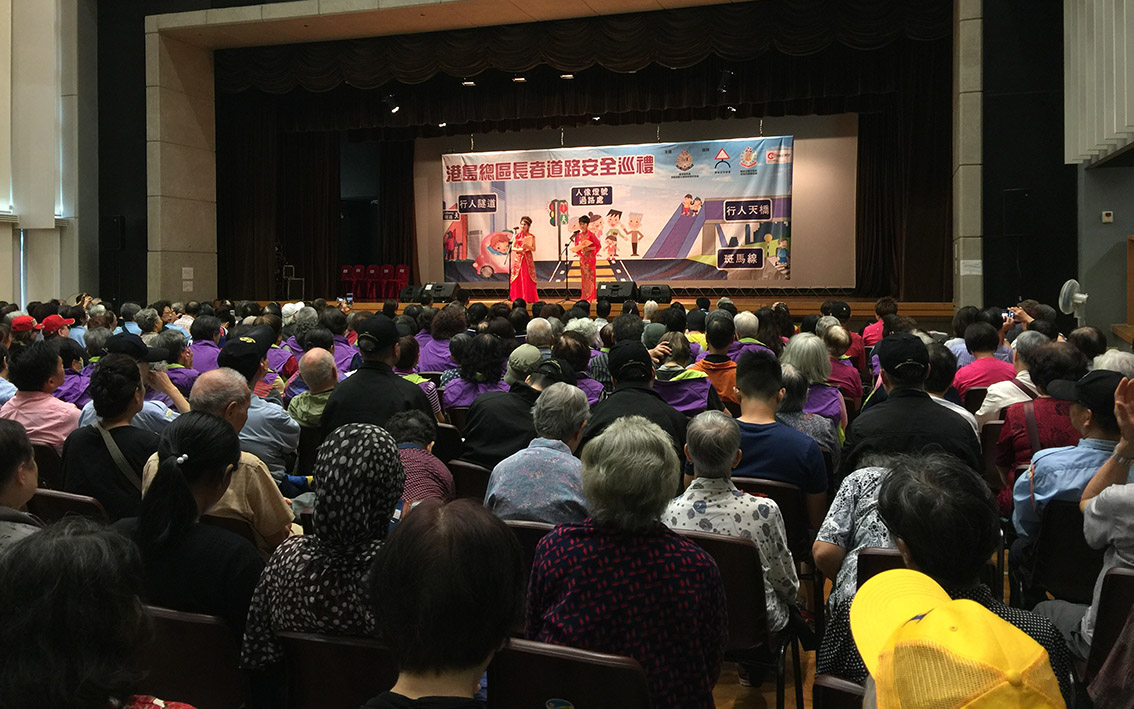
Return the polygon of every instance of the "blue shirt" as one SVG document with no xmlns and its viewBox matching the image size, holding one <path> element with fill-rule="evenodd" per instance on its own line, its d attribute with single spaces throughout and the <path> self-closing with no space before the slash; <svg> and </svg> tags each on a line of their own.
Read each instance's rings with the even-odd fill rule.
<svg viewBox="0 0 1134 709">
<path fill-rule="evenodd" d="M 133 334 L 140 335 L 142 334 L 139 326 L 133 321 L 126 321 L 121 325 L 115 329 L 112 334 L 120 334 L 124 331 Z"/>
<path fill-rule="evenodd" d="M 1083 438 L 1077 445 L 1045 449 L 1034 454 L 1028 471 L 1016 480 L 1013 490 L 1014 507 L 1013 516 L 1014 526 L 1021 537 L 1032 538 L 1038 533 L 1043 509 L 1048 502 L 1055 500 L 1079 501 L 1088 482 L 1112 454 L 1116 445 L 1115 441 L 1087 438 Z"/>
<path fill-rule="evenodd" d="M 975 361 L 974 355 L 968 351 L 967 346 L 962 339 L 959 344 L 948 347 L 957 358 L 957 369 L 972 363 Z M 1006 344 L 998 347 L 994 354 L 995 358 L 1010 364 L 1013 364 L 1013 350 L 1010 345 Z"/>
<path fill-rule="evenodd" d="M 165 427 L 179 416 L 178 412 L 170 408 L 160 401 L 145 400 L 141 411 L 135 415 L 131 422 L 132 426 L 154 433 L 160 436 L 163 432 Z M 80 427 L 95 423 L 98 419 L 92 400 L 86 403 L 81 412 L 78 425 Z"/>
<path fill-rule="evenodd" d="M 18 390 L 16 386 L 12 384 L 6 379 L 0 378 L 0 406 L 1 406 L 13 397 Z"/>
<path fill-rule="evenodd" d="M 258 457 L 268 468 L 270 473 L 278 480 L 287 474 L 287 456 L 295 451 L 298 445 L 300 433 L 300 426 L 287 412 L 283 407 L 253 394 L 249 408 L 247 421 L 239 436 L 242 450 Z"/>
<path fill-rule="evenodd" d="M 562 441 L 536 437 L 528 446 L 498 463 L 491 474 L 484 502 L 485 506 L 500 518 L 541 522 L 552 524 L 580 523 L 588 517 L 586 502 L 582 490 L 582 464 Z"/>
<path fill-rule="evenodd" d="M 779 481 L 799 486 L 808 494 L 817 494 L 825 492 L 828 486 L 825 464 L 817 443 L 807 435 L 781 423 L 755 424 L 738 421 L 741 433 L 742 460 L 733 473 L 733 477 L 752 477 Z"/>
<path fill-rule="evenodd" d="M 85 350 L 85 336 L 87 328 L 83 326 L 75 325 L 70 327 L 68 336 L 73 340 L 79 343 Z"/>
</svg>

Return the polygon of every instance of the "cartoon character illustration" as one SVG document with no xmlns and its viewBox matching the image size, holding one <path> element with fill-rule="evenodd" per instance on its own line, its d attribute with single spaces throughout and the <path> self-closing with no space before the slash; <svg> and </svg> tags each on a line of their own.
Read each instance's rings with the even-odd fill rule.
<svg viewBox="0 0 1134 709">
<path fill-rule="evenodd" d="M 693 216 L 697 215 L 701 209 L 702 205 L 702 199 L 699 197 L 695 197 L 692 202 L 691 207 L 691 212 Z"/>
<path fill-rule="evenodd" d="M 638 245 L 644 235 L 640 229 L 643 216 L 641 213 L 630 213 L 628 216 L 628 226 L 630 230 L 628 234 L 630 240 L 632 251 L 632 256 L 638 256 L 637 250 Z"/>
<path fill-rule="evenodd" d="M 688 150 L 682 150 L 676 161 L 676 167 L 682 171 L 688 171 L 693 165 L 693 159 Z"/>
<path fill-rule="evenodd" d="M 693 197 L 690 193 L 683 196 L 681 216 L 690 216 L 692 207 Z"/>
<path fill-rule="evenodd" d="M 784 265 L 788 264 L 789 260 L 788 242 L 786 238 L 781 238 L 778 243 L 778 247 L 776 251 L 777 262 Z"/>
<path fill-rule="evenodd" d="M 775 248 L 773 244 L 773 237 L 771 233 L 766 233 L 764 236 L 764 242 L 761 246 L 765 251 L 765 262 L 769 264 L 773 259 Z"/>
<path fill-rule="evenodd" d="M 624 242 L 627 238 L 626 232 L 619 222 L 623 213 L 619 210 L 611 209 L 608 213 L 607 217 L 606 246 L 608 259 L 612 259 L 617 257 L 617 241 L 620 237 Z"/>
<path fill-rule="evenodd" d="M 496 273 L 510 273 L 510 247 L 512 239 L 512 233 L 508 231 L 490 233 L 481 240 L 479 254 L 473 265 L 483 278 L 490 278 Z"/>
</svg>

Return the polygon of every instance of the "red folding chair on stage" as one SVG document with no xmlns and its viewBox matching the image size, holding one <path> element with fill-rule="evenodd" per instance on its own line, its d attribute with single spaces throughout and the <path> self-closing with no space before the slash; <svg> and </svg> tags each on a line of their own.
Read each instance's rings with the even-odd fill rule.
<svg viewBox="0 0 1134 709">
<path fill-rule="evenodd" d="M 354 267 L 347 265 L 342 265 L 340 273 L 340 281 L 339 292 L 344 295 L 348 292 L 353 292 L 354 288 Z"/>
<path fill-rule="evenodd" d="M 364 298 L 370 300 L 377 298 L 384 284 L 382 282 L 380 275 L 380 266 L 372 264 L 366 267 L 364 282 L 360 292 L 355 293 L 356 299 L 360 299 Z"/>
<path fill-rule="evenodd" d="M 390 290 L 384 296 L 397 298 L 401 290 L 409 285 L 410 275 L 410 270 L 408 265 L 397 265 L 395 269 L 395 273 L 390 286 Z"/>
<path fill-rule="evenodd" d="M 392 297 L 396 298 L 399 290 L 395 281 L 396 279 L 394 266 L 389 264 L 381 266 L 379 278 L 380 280 L 380 286 L 378 291 L 375 295 L 377 300 Z"/>
<path fill-rule="evenodd" d="M 354 265 L 352 271 L 353 284 L 351 290 L 346 292 L 354 293 L 356 296 L 365 294 L 364 293 L 366 278 L 366 268 L 362 265 Z"/>
</svg>

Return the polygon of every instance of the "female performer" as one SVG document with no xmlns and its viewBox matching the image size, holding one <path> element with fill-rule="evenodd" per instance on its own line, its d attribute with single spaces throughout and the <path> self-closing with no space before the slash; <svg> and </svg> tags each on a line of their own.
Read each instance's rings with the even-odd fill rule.
<svg viewBox="0 0 1134 709">
<path fill-rule="evenodd" d="M 510 280 L 510 300 L 515 300 L 521 298 L 527 302 L 532 303 L 538 301 L 534 263 L 535 237 L 530 231 L 532 220 L 527 216 L 523 216 L 520 221 L 520 230 L 515 236 L 512 247 L 512 256 Z"/>
<path fill-rule="evenodd" d="M 581 279 L 581 292 L 580 299 L 592 302 L 597 299 L 596 276 L 596 266 L 597 254 L 601 246 L 601 242 L 597 234 L 590 231 L 590 219 L 586 214 L 578 219 L 579 230 L 575 236 L 576 243 L 572 250 L 579 255 Z"/>
</svg>

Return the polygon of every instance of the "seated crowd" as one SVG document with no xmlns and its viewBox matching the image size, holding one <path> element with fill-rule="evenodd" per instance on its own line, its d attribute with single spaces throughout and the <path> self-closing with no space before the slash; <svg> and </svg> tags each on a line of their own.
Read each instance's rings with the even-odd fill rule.
<svg viewBox="0 0 1134 709">
<path fill-rule="evenodd" d="M 177 707 L 146 694 L 143 651 L 149 632 L 143 604 L 219 617 L 238 640 L 250 707 L 285 706 L 289 689 L 288 632 L 379 639 L 398 664 L 397 682 L 364 703 L 368 707 L 480 707 L 493 690 L 485 671 L 512 637 L 634 658 L 642 667 L 652 707 L 710 707 L 728 656 L 742 685 L 758 686 L 766 673 L 749 655 L 730 653 L 730 567 L 699 541 L 704 534 L 737 538 L 755 553 L 761 637 L 768 643 L 815 645 L 817 673 L 849 680 L 880 705 L 963 706 L 993 690 L 1011 706 L 1064 706 L 1119 694 L 1129 668 L 1110 662 L 1084 682 L 1108 569 L 1134 567 L 1134 354 L 1107 349 L 1104 333 L 1085 326 L 1060 335 L 1054 309 L 1031 300 L 1014 307 L 959 308 L 947 334 L 923 330 L 891 297 L 878 300 L 871 322 L 855 331 L 847 302 L 829 301 L 797 323 L 785 304 L 743 312 L 730 300 L 639 304 L 475 303 L 458 287 L 450 304 L 384 302 L 381 314 L 353 310 L 344 303 L 105 303 L 83 295 L 74 303 L 0 304 L 0 634 L 0 706 Z M 1084 582 L 1091 597 L 1064 597 L 1044 586 L 1045 534 L 1070 534 L 1103 554 Z M 46 521 L 37 515 L 52 489 L 91 498 L 88 515 Z M 919 672 L 961 677 L 974 662 L 1010 679 L 907 682 Z M 1070 504 L 1077 527 L 1047 532 L 1045 511 Z M 1127 622 L 1116 645 L 1115 656 L 1134 647 L 1134 621 Z M 897 567 L 868 580 L 882 548 Z M 928 642 L 944 650 L 925 658 L 909 648 Z M 514 531 L 544 535 L 526 551 Z"/>
</svg>

